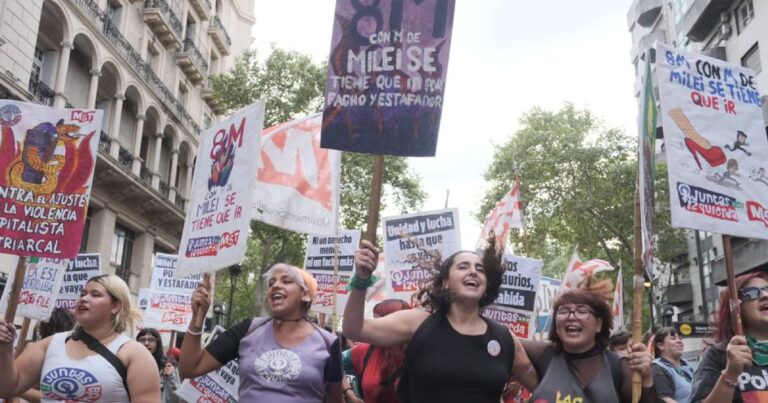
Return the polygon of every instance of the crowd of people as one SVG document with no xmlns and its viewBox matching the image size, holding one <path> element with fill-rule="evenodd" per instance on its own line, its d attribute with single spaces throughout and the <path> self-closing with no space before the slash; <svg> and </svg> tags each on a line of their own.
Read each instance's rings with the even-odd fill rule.
<svg viewBox="0 0 768 403">
<path fill-rule="evenodd" d="M 372 273 L 378 262 L 378 249 L 365 240 L 355 254 L 355 269 L 343 321 L 343 336 L 324 330 L 308 316 L 318 285 L 307 271 L 285 264 L 275 264 L 265 273 L 267 317 L 250 318 L 233 326 L 203 347 L 201 327 L 189 326 L 180 349 L 164 350 L 159 331 L 144 327 L 133 341 L 122 333 L 134 326 L 139 314 L 124 281 L 115 275 L 98 275 L 87 282 L 73 312 L 56 310 L 49 321 L 38 325 L 34 341 L 15 357 L 14 342 L 18 334 L 14 325 L 0 319 L 0 397 L 30 401 L 179 402 L 180 379 L 198 377 L 239 358 L 239 401 L 292 402 L 537 402 L 632 402 L 632 372 L 640 373 L 642 402 L 768 402 L 768 273 L 764 271 L 738 276 L 736 284 L 745 336 L 737 335 L 732 324 L 728 290 L 722 294 L 715 336 L 695 369 L 683 359 L 683 337 L 673 328 L 660 328 L 645 344 L 624 330 L 610 334 L 613 322 L 612 310 L 602 296 L 585 289 L 569 289 L 557 295 L 551 310 L 554 319 L 546 341 L 520 340 L 507 327 L 481 316 L 482 309 L 496 300 L 503 277 L 501 256 L 492 244 L 483 254 L 463 250 L 436 262 L 432 282 L 417 295 L 422 307 L 413 307 L 403 300 L 386 300 L 375 306 L 373 319 L 364 317 L 366 291 L 373 283 Z M 210 284 L 202 282 L 192 295 L 193 323 L 199 323 L 211 304 Z M 524 399 L 517 391 L 522 387 L 530 392 Z"/>
</svg>

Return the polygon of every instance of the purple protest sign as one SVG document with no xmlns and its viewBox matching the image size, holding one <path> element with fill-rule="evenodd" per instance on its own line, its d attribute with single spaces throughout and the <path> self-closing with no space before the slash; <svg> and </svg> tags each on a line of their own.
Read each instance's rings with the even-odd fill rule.
<svg viewBox="0 0 768 403">
<path fill-rule="evenodd" d="M 321 147 L 347 151 L 404 156 L 434 156 L 436 147 L 444 96 L 455 0 L 372 0 L 364 3 L 360 0 L 337 0 L 328 75 L 326 83 Z"/>
</svg>

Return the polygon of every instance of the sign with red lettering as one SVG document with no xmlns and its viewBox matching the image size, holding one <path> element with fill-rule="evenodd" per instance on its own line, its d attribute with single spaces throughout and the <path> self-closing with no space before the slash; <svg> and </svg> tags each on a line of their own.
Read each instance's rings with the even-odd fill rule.
<svg viewBox="0 0 768 403">
<path fill-rule="evenodd" d="M 61 259 L 73 258 L 78 254 L 88 204 L 103 115 L 102 110 L 89 110 L 54 108 L 9 100 L 0 100 L 0 253 Z"/>
<path fill-rule="evenodd" d="M 148 301 L 144 319 L 144 326 L 162 329 L 168 329 L 183 332 L 187 330 L 193 314 L 191 306 L 191 292 L 187 295 L 151 290 L 148 297 Z"/>
<path fill-rule="evenodd" d="M 347 285 L 354 271 L 354 253 L 360 242 L 361 234 L 360 230 L 340 230 L 336 236 L 310 235 L 307 240 L 305 269 L 312 274 L 319 286 L 312 305 L 313 311 L 328 314 L 333 314 L 333 295 L 336 294 L 336 314 L 343 314 L 348 296 Z M 338 265 L 338 283 L 334 279 L 334 273 L 336 265 Z"/>
<path fill-rule="evenodd" d="M 229 361 L 218 369 L 196 378 L 184 380 L 177 393 L 185 401 L 192 402 L 233 403 L 238 401 L 239 377 L 239 359 L 235 359 Z M 221 326 L 216 326 L 207 342 L 209 344 L 226 331 Z"/>
<path fill-rule="evenodd" d="M 334 235 L 338 227 L 339 187 L 341 152 L 320 148 L 321 115 L 317 114 L 309 117 L 281 124 L 265 130 L 262 137 L 260 165 L 257 172 L 253 208 L 253 218 L 271 225 L 297 232 L 322 235 Z"/>
<path fill-rule="evenodd" d="M 56 259 L 31 257 L 26 259 L 26 271 L 15 315 L 36 320 L 47 321 L 50 317 L 55 305 L 62 281 L 70 261 L 69 259 Z M 0 301 L 0 312 L 6 312 L 11 286 L 6 286 Z M 15 276 L 15 269 L 10 274 L 7 284 L 12 284 Z"/>
<path fill-rule="evenodd" d="M 668 167 L 672 226 L 745 237 L 768 239 L 768 228 L 763 206 L 768 205 L 768 140 L 765 135 L 765 124 L 762 107 L 763 101 L 758 91 L 755 72 L 744 67 L 701 55 L 658 44 L 656 62 L 661 104 L 660 113 L 663 124 Z"/>
<path fill-rule="evenodd" d="M 211 127 L 202 137 L 196 163 L 189 204 L 178 256 L 178 265 L 173 277 L 180 278 L 205 272 L 211 272 L 240 262 L 244 259 L 250 225 L 255 173 L 258 165 L 260 144 L 264 113 L 264 101 L 258 101 L 225 121 Z"/>
</svg>

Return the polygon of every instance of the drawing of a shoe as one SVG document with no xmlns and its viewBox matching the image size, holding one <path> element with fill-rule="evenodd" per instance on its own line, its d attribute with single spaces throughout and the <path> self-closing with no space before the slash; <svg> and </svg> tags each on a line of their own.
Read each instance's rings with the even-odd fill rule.
<svg viewBox="0 0 768 403">
<path fill-rule="evenodd" d="M 700 156 L 712 167 L 716 167 L 725 163 L 726 159 L 725 154 L 721 148 L 717 146 L 712 146 L 710 142 L 705 138 L 694 128 L 680 107 L 669 110 L 668 114 L 681 130 L 686 138 L 684 141 L 686 146 L 700 169 L 702 169 L 701 163 L 698 157 Z"/>
</svg>

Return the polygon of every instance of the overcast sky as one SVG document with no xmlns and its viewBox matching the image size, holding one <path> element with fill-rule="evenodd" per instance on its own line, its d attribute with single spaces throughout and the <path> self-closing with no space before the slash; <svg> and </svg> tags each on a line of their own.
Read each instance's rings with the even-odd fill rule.
<svg viewBox="0 0 768 403">
<path fill-rule="evenodd" d="M 521 115 L 535 106 L 556 110 L 566 102 L 588 108 L 610 125 L 623 129 L 628 136 L 636 136 L 637 104 L 633 95 L 633 68 L 630 62 L 631 38 L 627 28 L 626 15 L 631 2 L 627 0 L 465 0 L 457 1 L 441 126 L 436 158 L 410 158 L 410 165 L 421 178 L 428 197 L 423 210 L 441 209 L 445 204 L 446 191 L 450 190 L 449 207 L 459 208 L 463 247 L 472 248 L 483 225 L 472 217 L 478 209 L 485 186 L 483 175 L 493 156 L 494 144 L 503 143 L 516 131 Z M 329 52 L 335 0 L 255 0 L 254 45 L 262 54 L 269 51 L 270 43 L 311 55 L 317 62 L 326 59 Z"/>
</svg>

